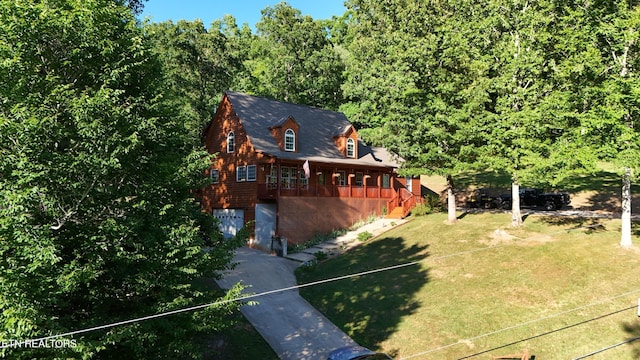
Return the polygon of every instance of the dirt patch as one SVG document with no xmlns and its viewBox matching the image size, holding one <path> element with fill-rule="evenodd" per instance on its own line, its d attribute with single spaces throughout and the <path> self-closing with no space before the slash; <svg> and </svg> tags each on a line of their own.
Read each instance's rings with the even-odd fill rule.
<svg viewBox="0 0 640 360">
<path fill-rule="evenodd" d="M 511 243 L 517 238 L 514 236 L 501 229 L 497 229 L 490 233 L 485 240 L 481 240 L 480 242 L 488 245 L 493 246 L 509 243 Z"/>
<path fill-rule="evenodd" d="M 545 243 L 550 242 L 555 240 L 555 238 L 549 235 L 543 234 L 535 234 L 531 235 L 526 238 L 520 238 L 510 234 L 506 231 L 501 229 L 497 229 L 489 234 L 486 240 L 482 241 L 481 242 L 490 246 L 493 246 L 512 243 L 524 246 L 531 246 Z"/>
<path fill-rule="evenodd" d="M 519 245 L 526 246 L 532 246 L 550 242 L 555 240 L 555 238 L 549 235 L 543 234 L 535 234 L 533 235 L 528 237 L 517 242 Z"/>
</svg>

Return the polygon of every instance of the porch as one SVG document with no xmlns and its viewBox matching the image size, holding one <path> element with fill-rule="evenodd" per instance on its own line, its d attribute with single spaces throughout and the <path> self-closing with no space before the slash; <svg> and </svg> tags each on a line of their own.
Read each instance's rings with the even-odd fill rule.
<svg viewBox="0 0 640 360">
<path fill-rule="evenodd" d="M 283 162 L 267 164 L 260 167 L 257 186 L 257 197 L 259 201 L 279 201 L 281 197 L 292 198 L 312 198 L 365 199 L 382 200 L 388 215 L 396 208 L 403 210 L 398 214 L 402 218 L 406 217 L 415 204 L 421 200 L 419 193 L 419 180 L 417 186 L 413 186 L 412 178 L 398 177 L 393 168 L 353 167 L 334 167 L 327 164 L 314 164 L 305 170 L 304 164 Z M 418 191 L 418 196 L 412 192 L 413 187 Z"/>
<path fill-rule="evenodd" d="M 315 185 L 299 186 L 295 188 L 285 187 L 278 187 L 278 184 L 270 183 L 258 184 L 258 198 L 261 200 L 272 200 L 282 196 L 313 197 L 329 197 L 352 198 L 364 198 L 387 199 L 393 199 L 396 195 L 396 191 L 392 188 L 385 188 L 374 186 L 338 185 Z"/>
</svg>

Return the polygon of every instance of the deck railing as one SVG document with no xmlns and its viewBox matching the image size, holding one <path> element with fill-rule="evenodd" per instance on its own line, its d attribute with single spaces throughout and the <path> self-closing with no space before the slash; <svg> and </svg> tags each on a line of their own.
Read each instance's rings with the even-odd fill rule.
<svg viewBox="0 0 640 360">
<path fill-rule="evenodd" d="M 277 184 L 273 183 L 257 184 L 259 199 L 275 199 L 279 196 L 303 196 L 307 197 L 311 196 L 324 197 L 359 198 L 388 199 L 395 197 L 395 190 L 390 188 L 374 187 L 370 186 L 328 185 L 313 185 L 301 186 L 298 188 L 285 187 L 278 189 Z"/>
<path fill-rule="evenodd" d="M 397 194 L 391 199 L 387 203 L 387 210 L 389 214 L 397 207 L 402 207 L 402 218 L 407 217 L 415 205 L 423 202 L 423 199 L 420 197 L 415 195 L 405 188 L 400 188 Z"/>
</svg>

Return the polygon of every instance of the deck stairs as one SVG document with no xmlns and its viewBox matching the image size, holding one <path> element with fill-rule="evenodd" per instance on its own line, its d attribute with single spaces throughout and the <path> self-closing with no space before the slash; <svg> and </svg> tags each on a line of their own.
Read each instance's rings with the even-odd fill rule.
<svg viewBox="0 0 640 360">
<path fill-rule="evenodd" d="M 399 207 L 395 207 L 390 213 L 385 216 L 385 218 L 390 219 L 400 219 L 404 218 L 404 215 L 402 206 L 397 206 Z"/>
</svg>

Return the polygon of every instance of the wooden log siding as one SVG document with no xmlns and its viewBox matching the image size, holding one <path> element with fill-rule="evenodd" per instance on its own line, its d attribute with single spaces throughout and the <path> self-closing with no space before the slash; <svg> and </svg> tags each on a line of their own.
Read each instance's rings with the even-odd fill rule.
<svg viewBox="0 0 640 360">
<path fill-rule="evenodd" d="M 343 127 L 348 120 L 341 114 L 311 108 L 306 110 L 298 105 L 292 105 L 237 93 L 226 93 L 218 107 L 216 114 L 205 130 L 205 145 L 210 154 L 215 154 L 210 170 L 217 170 L 218 181 L 199 191 L 203 211 L 211 213 L 215 209 L 237 209 L 243 211 L 245 223 L 255 219 L 256 205 L 260 203 L 276 204 L 276 233 L 290 238 L 292 242 L 305 241 L 315 232 L 350 226 L 353 222 L 373 214 L 381 215 L 391 199 L 397 199 L 397 192 L 404 180 L 391 173 L 396 167 L 393 162 L 374 158 L 379 164 L 370 162 L 375 150 L 363 145 L 372 155 L 356 154 L 361 147 L 357 145 L 357 134 L 353 126 Z M 313 146 L 321 150 L 336 145 L 343 158 L 327 158 L 327 163 L 311 161 L 310 176 L 306 184 L 300 180 L 304 159 L 299 147 L 303 145 L 302 129 L 313 129 L 319 122 L 311 122 L 319 113 L 329 121 L 345 130 L 343 134 L 327 138 L 329 147 L 321 141 Z M 288 128 L 295 132 L 295 148 L 293 152 L 284 150 L 284 133 Z M 256 179 L 237 179 L 237 168 L 242 166 L 248 175 L 247 166 L 255 167 Z M 276 124 L 262 114 L 262 107 L 275 110 L 281 120 Z M 346 157 L 348 139 L 353 139 L 356 146 L 353 161 Z M 270 137 L 266 139 L 257 129 L 259 120 L 271 125 L 265 129 Z M 233 131 L 234 144 L 233 151 L 227 151 L 228 134 Z M 288 186 L 283 187 L 283 170 L 286 166 L 289 175 Z M 324 128 L 318 128 L 310 134 L 327 134 Z M 269 141 L 275 141 L 277 151 L 270 145 Z M 419 186 L 413 185 L 413 192 L 419 191 Z M 286 119 L 280 116 L 287 113 L 292 115 Z M 260 148 L 253 147 L 252 138 L 255 142 Z"/>
</svg>

